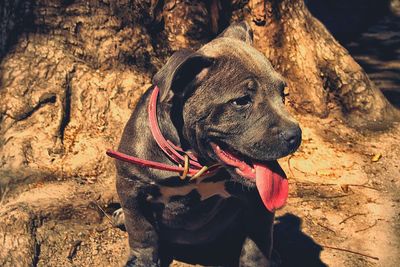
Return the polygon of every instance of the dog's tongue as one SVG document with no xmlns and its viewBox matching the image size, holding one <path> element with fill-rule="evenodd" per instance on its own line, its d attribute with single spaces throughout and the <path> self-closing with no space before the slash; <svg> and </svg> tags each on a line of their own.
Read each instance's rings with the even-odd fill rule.
<svg viewBox="0 0 400 267">
<path fill-rule="evenodd" d="M 273 212 L 277 209 L 281 208 L 285 203 L 288 196 L 288 182 L 283 171 L 280 167 L 278 163 L 276 163 L 277 170 L 273 171 L 265 165 L 258 163 L 253 164 L 255 170 L 256 176 L 256 185 L 260 196 L 265 206 L 269 211 Z"/>
</svg>

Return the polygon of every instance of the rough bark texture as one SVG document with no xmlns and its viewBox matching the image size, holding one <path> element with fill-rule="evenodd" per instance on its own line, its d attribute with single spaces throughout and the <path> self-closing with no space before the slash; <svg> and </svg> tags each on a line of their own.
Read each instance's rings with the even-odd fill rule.
<svg viewBox="0 0 400 267">
<path fill-rule="evenodd" d="M 11 203 L 1 213 L 0 266 L 33 266 L 36 260 L 37 248 L 36 227 L 40 227 L 40 222 L 56 218 L 61 221 L 75 216 L 76 207 L 82 206 L 87 209 L 88 201 L 82 204 L 82 199 L 97 199 L 101 193 L 100 204 L 105 199 L 111 200 L 114 190 L 114 164 L 105 157 L 105 149 L 117 144 L 123 128 L 137 99 L 149 85 L 151 74 L 150 58 L 153 51 L 149 37 L 143 27 L 125 20 L 111 4 L 67 1 L 41 1 L 29 2 L 30 12 L 34 19 L 29 29 L 19 28 L 17 20 L 22 20 L 16 2 L 5 1 L 2 7 L 2 21 L 8 21 L 10 26 L 3 29 L 2 48 L 9 52 L 4 54 L 0 66 L 0 190 L 0 204 L 4 193 L 11 198 L 28 189 L 21 184 L 34 183 L 32 187 L 41 186 L 41 182 L 72 180 L 87 191 L 78 194 L 79 187 L 75 187 L 53 199 L 48 194 L 59 194 L 62 186 L 53 188 L 54 192 L 46 191 L 41 195 Z M 44 212 L 64 214 L 64 216 L 45 216 Z M 42 242 L 48 242 L 49 231 Z M 52 253 L 42 249 L 43 255 Z M 46 248 L 52 248 L 51 241 Z"/>
<path fill-rule="evenodd" d="M 383 127 L 398 116 L 397 112 L 388 102 L 383 95 L 370 80 L 366 74 L 343 47 L 334 39 L 322 24 L 311 15 L 305 6 L 303 1 L 275 1 L 267 4 L 267 17 L 265 26 L 254 26 L 256 45 L 272 61 L 274 66 L 289 80 L 289 100 L 292 106 L 298 111 L 316 114 L 323 117 L 328 116 L 331 110 L 340 109 L 340 114 L 351 126 L 368 128 Z"/>
<path fill-rule="evenodd" d="M 148 36 L 143 31 L 141 26 L 124 26 L 124 22 L 113 14 L 112 9 L 108 6 L 79 3 L 68 5 L 54 1 L 37 1 L 33 11 L 35 18 L 35 32 L 19 36 L 19 41 L 3 59 L 0 67 L 1 79 L 0 101 L 1 127 L 0 134 L 2 183 L 8 179 L 44 177 L 62 179 L 66 177 L 76 177 L 82 179 L 90 179 L 112 169 L 111 164 L 104 165 L 104 148 L 118 141 L 124 122 L 130 114 L 136 99 L 148 85 L 150 75 L 145 71 L 139 72 L 134 69 L 145 68 L 152 50 Z"/>
<path fill-rule="evenodd" d="M 233 1 L 229 4 L 224 1 L 215 0 L 211 2 L 209 7 L 202 2 L 173 1 L 175 5 L 173 9 L 167 8 L 162 11 L 165 21 L 164 31 L 168 37 L 168 46 L 174 50 L 178 48 L 191 46 L 198 47 L 209 35 L 215 28 L 222 27 L 228 23 L 244 19 L 250 23 L 254 31 L 255 45 L 261 51 L 271 60 L 274 66 L 289 80 L 289 102 L 299 113 L 311 113 L 325 118 L 333 110 L 336 116 L 340 116 L 352 126 L 359 128 L 385 128 L 391 121 L 399 118 L 398 114 L 371 81 L 362 69 L 352 58 L 348 53 L 331 35 L 322 24 L 311 15 L 302 0 L 293 1 L 285 0 L 266 1 L 254 0 L 246 4 L 239 1 Z M 219 13 L 212 12 L 213 5 L 224 12 L 231 12 L 231 16 L 221 17 Z"/>
<path fill-rule="evenodd" d="M 262 1 L 226 1 L 218 0 L 200 1 L 172 0 L 159 1 L 107 0 L 100 1 L 62 0 L 57 1 L 43 0 L 5 0 L 0 2 L 0 136 L 0 204 L 7 203 L 0 211 L 0 266 L 20 266 L 47 265 L 37 257 L 39 253 L 46 259 L 53 255 L 52 246 L 65 237 L 57 236 L 52 239 L 54 226 L 47 226 L 50 220 L 74 220 L 85 223 L 103 218 L 91 208 L 93 198 L 104 204 L 114 202 L 114 166 L 104 153 L 105 149 L 117 145 L 123 127 L 140 95 L 150 84 L 152 74 L 174 50 L 184 47 L 196 48 L 213 37 L 231 22 L 244 19 L 251 23 L 255 34 L 255 44 L 289 80 L 289 105 L 301 113 L 311 113 L 325 118 L 332 111 L 353 126 L 370 128 L 386 126 L 398 115 L 359 66 L 318 21 L 309 13 L 302 0 Z M 69 183 L 66 191 L 61 192 L 54 184 Z M 38 191 L 29 198 L 20 192 L 33 189 Z M 47 182 L 45 188 L 41 190 L 43 180 Z M 110 265 L 116 262 L 107 258 Z M 102 264 L 100 260 L 92 264 Z"/>
</svg>

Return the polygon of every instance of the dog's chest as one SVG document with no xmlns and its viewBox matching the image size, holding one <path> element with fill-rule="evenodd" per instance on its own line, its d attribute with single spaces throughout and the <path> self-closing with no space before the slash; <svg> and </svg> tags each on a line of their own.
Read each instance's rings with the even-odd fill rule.
<svg viewBox="0 0 400 267">
<path fill-rule="evenodd" d="M 197 195 L 200 201 L 204 201 L 214 196 L 218 196 L 222 198 L 227 198 L 231 197 L 231 194 L 227 192 L 224 181 L 220 181 L 218 182 L 203 182 L 174 187 L 160 186 L 160 196 L 156 200 L 157 202 L 161 202 L 165 204 L 177 198 L 188 196 L 190 193 Z"/>
<path fill-rule="evenodd" d="M 204 242 L 210 240 L 222 230 L 236 217 L 240 210 L 240 205 L 237 205 L 237 201 L 227 190 L 225 186 L 225 182 L 222 181 L 218 182 L 203 182 L 196 184 L 192 184 L 175 187 L 169 187 L 163 186 L 159 188 L 160 195 L 152 200 L 152 203 L 157 204 L 163 207 L 156 212 L 156 218 L 161 231 L 166 238 L 178 243 L 183 243 Z"/>
</svg>

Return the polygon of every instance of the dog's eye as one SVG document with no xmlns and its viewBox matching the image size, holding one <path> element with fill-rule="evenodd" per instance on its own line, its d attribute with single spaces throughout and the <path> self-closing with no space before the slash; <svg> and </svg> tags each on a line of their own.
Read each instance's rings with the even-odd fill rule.
<svg viewBox="0 0 400 267">
<path fill-rule="evenodd" d="M 247 95 L 233 100 L 232 99 L 231 104 L 236 107 L 241 108 L 249 106 L 252 102 L 252 100 L 250 96 Z"/>
</svg>

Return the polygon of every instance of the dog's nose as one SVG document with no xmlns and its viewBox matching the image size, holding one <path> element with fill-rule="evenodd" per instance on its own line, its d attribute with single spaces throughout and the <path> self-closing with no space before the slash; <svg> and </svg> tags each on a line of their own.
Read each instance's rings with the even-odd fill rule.
<svg viewBox="0 0 400 267">
<path fill-rule="evenodd" d="M 280 134 L 282 138 L 286 141 L 290 150 L 293 151 L 298 148 L 301 142 L 301 138 L 302 134 L 300 127 L 296 126 L 297 127 L 293 127 L 284 131 Z"/>
</svg>

